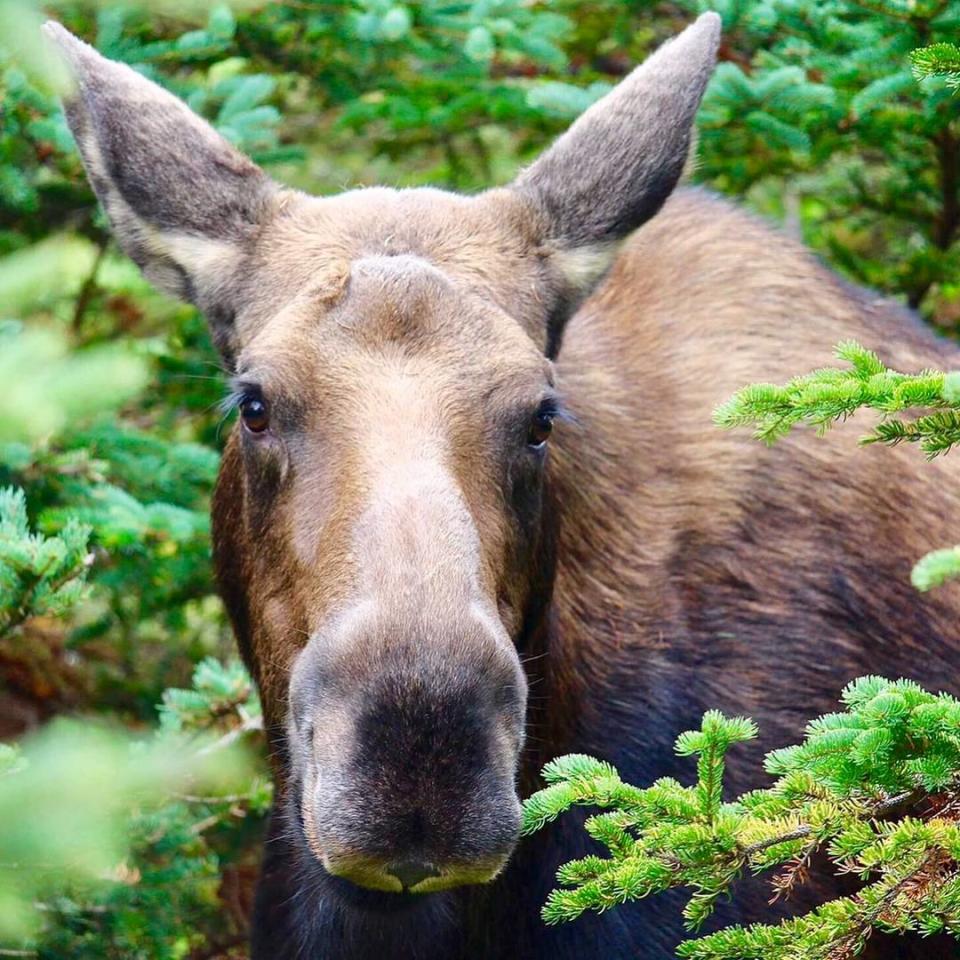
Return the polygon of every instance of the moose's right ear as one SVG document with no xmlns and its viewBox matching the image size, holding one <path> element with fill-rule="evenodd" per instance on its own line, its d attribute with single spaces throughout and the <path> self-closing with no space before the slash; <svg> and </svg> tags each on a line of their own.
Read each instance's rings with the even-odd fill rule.
<svg viewBox="0 0 960 960">
<path fill-rule="evenodd" d="M 258 231 L 276 209 L 280 190 L 260 169 L 178 99 L 124 64 L 110 61 L 52 20 L 43 29 L 64 55 L 75 83 L 64 107 L 88 175 L 121 246 L 158 288 L 196 304 L 208 316 L 216 344 L 229 358 L 233 345 L 233 317 L 243 304 L 244 265 Z"/>
</svg>

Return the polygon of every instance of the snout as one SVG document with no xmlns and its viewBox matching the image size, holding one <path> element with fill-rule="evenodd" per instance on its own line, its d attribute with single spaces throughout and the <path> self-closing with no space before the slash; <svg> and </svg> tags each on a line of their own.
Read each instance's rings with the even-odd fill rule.
<svg viewBox="0 0 960 960">
<path fill-rule="evenodd" d="M 433 783 L 429 789 L 407 793 L 405 798 L 393 793 L 388 782 L 381 794 L 369 793 L 367 802 L 354 802 L 333 812 L 330 797 L 314 796 L 312 800 L 316 813 L 311 847 L 327 872 L 364 888 L 390 892 L 427 893 L 465 885 L 485 883 L 495 878 L 505 866 L 519 836 L 520 807 L 511 782 L 491 791 L 480 776 L 447 786 L 446 797 L 437 798 L 439 783 Z"/>
<path fill-rule="evenodd" d="M 333 656 L 330 645 L 305 653 L 292 696 L 291 711 L 312 718 L 307 725 L 290 724 L 300 768 L 299 818 L 309 851 L 327 873 L 368 889 L 392 892 L 427 893 L 463 885 L 489 882 L 503 869 L 519 837 L 520 811 L 516 782 L 526 703 L 526 681 L 513 647 L 463 627 L 443 644 L 415 633 L 392 643 L 375 643 L 380 631 L 364 645 L 351 644 Z"/>
</svg>

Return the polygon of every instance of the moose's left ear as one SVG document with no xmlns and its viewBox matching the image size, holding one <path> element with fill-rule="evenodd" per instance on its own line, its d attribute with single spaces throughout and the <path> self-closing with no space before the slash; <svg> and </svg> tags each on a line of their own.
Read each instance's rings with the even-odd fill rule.
<svg viewBox="0 0 960 960">
<path fill-rule="evenodd" d="M 659 211 L 681 176 L 690 148 L 694 118 L 714 67 L 720 35 L 720 16 L 707 12 L 677 37 L 663 45 L 610 93 L 589 108 L 553 146 L 515 180 L 513 188 L 534 203 L 546 220 L 548 242 L 563 260 L 572 286 L 586 289 L 596 282 L 611 262 L 619 241 Z"/>
<path fill-rule="evenodd" d="M 76 84 L 72 94 L 65 98 L 65 110 L 88 175 L 122 248 L 158 288 L 199 305 L 210 322 L 215 341 L 226 355 L 231 354 L 232 316 L 242 306 L 244 266 L 257 232 L 275 210 L 279 189 L 260 169 L 178 99 L 124 64 L 110 61 L 52 20 L 43 29 L 63 54 Z"/>
</svg>

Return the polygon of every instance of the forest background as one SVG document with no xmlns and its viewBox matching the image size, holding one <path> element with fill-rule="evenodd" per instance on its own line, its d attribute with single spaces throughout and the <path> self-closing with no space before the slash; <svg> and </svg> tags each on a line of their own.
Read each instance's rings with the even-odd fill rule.
<svg viewBox="0 0 960 960">
<path fill-rule="evenodd" d="M 52 958 L 226 958 L 243 956 L 253 880 L 270 793 L 255 696 L 240 665 L 211 578 L 208 507 L 223 440 L 231 426 L 218 409 L 225 386 L 201 316 L 153 291 L 111 242 L 57 103 L 58 77 L 40 43 L 38 24 L 51 15 L 114 59 L 125 61 L 178 94 L 281 182 L 322 194 L 363 185 L 435 185 L 467 191 L 505 182 L 590 103 L 706 6 L 697 2 L 654 3 L 619 0 L 420 0 L 301 0 L 285 3 L 34 4 L 0 0 L 0 742 L 0 917 L 0 954 Z M 960 331 L 960 108 L 949 78 L 919 76 L 911 52 L 960 37 L 960 0 L 716 0 L 725 25 L 720 62 L 699 115 L 696 182 L 737 197 L 806 242 L 845 276 L 909 303 L 947 336 Z"/>
</svg>

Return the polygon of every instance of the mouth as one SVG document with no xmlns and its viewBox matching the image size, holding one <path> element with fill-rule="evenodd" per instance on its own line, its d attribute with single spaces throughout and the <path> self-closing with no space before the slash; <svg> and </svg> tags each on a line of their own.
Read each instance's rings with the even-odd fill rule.
<svg viewBox="0 0 960 960">
<path fill-rule="evenodd" d="M 365 890 L 396 894 L 420 895 L 439 892 L 463 886 L 489 883 L 497 877 L 505 865 L 505 861 L 452 867 L 443 869 L 428 864 L 412 869 L 402 866 L 385 867 L 355 858 L 342 858 L 335 860 L 325 855 L 319 857 L 324 869 L 328 874 Z"/>
<path fill-rule="evenodd" d="M 423 895 L 444 892 L 463 886 L 487 884 L 496 879 L 508 864 L 509 856 L 478 862 L 439 867 L 427 862 L 385 864 L 381 861 L 354 855 L 331 856 L 319 846 L 311 828 L 310 818 L 305 818 L 301 806 L 296 803 L 294 817 L 298 830 L 302 852 L 315 871 L 326 877 L 328 887 L 342 899 L 357 906 L 389 911 L 411 905 L 422 900 Z"/>
</svg>

